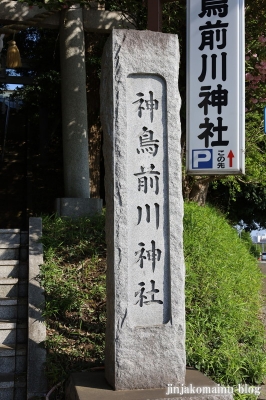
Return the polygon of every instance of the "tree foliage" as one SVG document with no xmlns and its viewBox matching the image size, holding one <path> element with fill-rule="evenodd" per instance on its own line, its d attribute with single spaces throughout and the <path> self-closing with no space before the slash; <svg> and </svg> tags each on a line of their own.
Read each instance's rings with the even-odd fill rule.
<svg viewBox="0 0 266 400">
<path fill-rule="evenodd" d="M 266 17 L 265 8 L 266 4 L 266 0 L 258 0 L 256 1 L 246 0 L 246 31 L 245 35 L 246 43 L 246 113 L 245 118 L 246 124 L 246 148 L 245 152 L 246 162 L 246 176 L 225 177 L 222 179 L 211 182 L 208 194 L 208 201 L 223 209 L 234 224 L 242 218 L 247 223 L 249 228 L 252 229 L 255 221 L 262 226 L 266 227 L 266 209 L 265 205 L 266 185 L 266 159 L 265 155 L 266 147 L 266 139 L 263 129 L 263 109 L 266 104 L 266 39 L 265 35 Z"/>
<path fill-rule="evenodd" d="M 191 202 L 185 205 L 184 226 L 184 250 L 186 266 L 186 345 L 187 365 L 195 367 L 214 379 L 218 383 L 228 385 L 237 385 L 241 382 L 255 385 L 261 383 L 264 379 L 266 365 L 265 342 L 265 329 L 260 318 L 261 306 L 261 274 L 255 258 L 251 254 L 250 240 L 247 235 L 242 232 L 242 241 L 238 236 L 236 231 L 228 224 L 223 216 L 211 207 L 199 207 Z"/>
<path fill-rule="evenodd" d="M 39 114 L 40 108 L 44 107 L 47 111 L 50 126 L 57 126 L 61 117 L 60 88 L 60 71 L 59 48 L 58 32 L 53 30 L 43 29 L 30 28 L 20 32 L 16 37 L 16 41 L 22 55 L 27 61 L 28 68 L 19 72 L 24 75 L 30 75 L 33 79 L 32 85 L 26 85 L 15 92 L 15 96 L 19 96 L 23 100 L 24 108 L 30 109 L 30 119 L 37 127 L 39 124 Z"/>
<path fill-rule="evenodd" d="M 49 10 L 59 10 L 63 8 L 67 8 L 71 6 L 72 5 L 77 3 L 77 1 L 69 0 L 30 0 L 26 1 L 22 0 L 17 0 L 21 3 L 27 3 L 30 7 L 33 6 L 37 6 L 41 8 L 45 8 Z M 86 5 L 89 6 L 92 0 L 79 0 L 78 3 L 82 5 Z"/>
<path fill-rule="evenodd" d="M 246 174 L 241 176 L 190 176 L 186 175 L 184 166 L 183 179 L 183 193 L 185 198 L 196 201 L 200 204 L 205 204 L 206 199 L 222 208 L 235 223 L 239 215 L 251 225 L 253 218 L 266 226 L 266 216 L 264 204 L 264 194 L 266 190 L 266 160 L 265 156 L 266 142 L 263 130 L 263 108 L 266 101 L 266 34 L 265 30 L 266 22 L 266 0 L 246 0 L 246 6 L 245 10 L 246 16 L 246 148 L 245 152 L 246 162 Z M 186 145 L 186 27 L 186 0 L 178 0 L 169 3 L 165 3 L 163 7 L 163 32 L 168 33 L 178 34 L 181 53 L 179 87 L 182 100 L 181 117 L 182 135 L 181 140 L 183 161 L 185 161 Z M 146 29 L 147 21 L 147 8 L 142 0 L 108 0 L 104 2 L 107 10 L 116 11 L 121 11 L 133 21 L 136 29 Z M 56 10 L 67 8 L 77 2 L 72 0 L 28 0 L 27 3 L 31 6 L 35 5 Z M 91 0 L 80 0 L 80 5 L 91 6 Z M 47 42 L 46 48 L 53 48 L 52 42 L 55 38 L 51 38 L 51 43 Z M 42 59 L 42 63 L 52 59 L 51 55 Z M 33 48 L 38 46 L 39 38 L 36 44 L 32 43 Z M 50 36 L 46 32 L 46 37 Z M 24 3 L 24 0 L 18 0 Z"/>
</svg>

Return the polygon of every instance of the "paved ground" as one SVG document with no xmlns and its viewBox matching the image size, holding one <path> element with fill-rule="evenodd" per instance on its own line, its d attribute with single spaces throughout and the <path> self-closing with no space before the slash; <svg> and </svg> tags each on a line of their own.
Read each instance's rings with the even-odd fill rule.
<svg viewBox="0 0 266 400">
<path fill-rule="evenodd" d="M 263 321 L 265 325 L 265 330 L 266 328 L 266 261 L 259 261 L 259 263 L 258 264 L 261 271 L 264 275 L 263 284 L 263 289 L 262 293 L 265 299 L 263 310 Z"/>
<path fill-rule="evenodd" d="M 259 261 L 259 264 L 258 264 L 261 271 L 264 275 L 265 276 L 263 280 L 263 293 L 262 291 L 265 300 L 262 312 L 262 316 L 265 328 L 266 330 L 266 261 Z M 261 393 L 259 397 L 259 399 L 264 400 L 266 400 L 266 385 L 263 385 L 261 389 Z M 265 384 L 266 382 L 266 381 L 264 382 Z"/>
</svg>

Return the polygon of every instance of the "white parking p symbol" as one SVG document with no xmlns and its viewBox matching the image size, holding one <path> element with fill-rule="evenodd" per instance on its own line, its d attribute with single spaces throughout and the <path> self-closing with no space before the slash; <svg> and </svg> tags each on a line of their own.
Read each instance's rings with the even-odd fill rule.
<svg viewBox="0 0 266 400">
<path fill-rule="evenodd" d="M 192 168 L 195 169 L 202 169 L 208 168 L 208 169 L 212 168 L 212 150 L 192 150 Z"/>
</svg>

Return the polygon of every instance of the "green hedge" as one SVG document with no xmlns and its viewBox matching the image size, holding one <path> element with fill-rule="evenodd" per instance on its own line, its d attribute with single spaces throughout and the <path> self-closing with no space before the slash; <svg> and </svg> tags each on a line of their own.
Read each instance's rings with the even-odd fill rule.
<svg viewBox="0 0 266 400">
<path fill-rule="evenodd" d="M 260 385 L 266 373 L 266 358 L 264 350 L 264 328 L 260 318 L 262 276 L 258 268 L 256 259 L 250 254 L 245 242 L 239 238 L 237 233 L 215 209 L 208 207 L 200 207 L 193 203 L 189 203 L 185 205 L 184 228 L 184 250 L 186 266 L 186 295 L 187 365 L 195 367 L 211 377 L 218 383 L 225 385 L 237 385 L 245 382 L 250 385 Z M 74 221 L 52 217 L 43 217 L 44 233 L 43 239 L 45 255 L 45 263 L 42 268 L 42 279 L 46 292 L 46 307 L 45 314 L 48 335 L 47 348 L 49 352 L 47 370 L 51 386 L 64 378 L 72 371 L 83 370 L 89 365 L 103 361 L 104 353 L 105 309 L 105 266 L 104 215 L 94 219 L 82 219 Z"/>
<path fill-rule="evenodd" d="M 250 254 L 244 242 L 239 238 L 237 233 L 216 210 L 208 206 L 200 207 L 194 203 L 186 203 L 185 207 L 184 228 L 184 248 L 186 268 L 186 311 L 187 347 L 187 364 L 195 367 L 213 378 L 219 383 L 229 385 L 237 385 L 244 382 L 251 384 L 261 384 L 266 372 L 266 355 L 264 349 L 265 332 L 261 318 L 261 293 L 262 275 L 258 267 L 256 259 Z"/>
</svg>

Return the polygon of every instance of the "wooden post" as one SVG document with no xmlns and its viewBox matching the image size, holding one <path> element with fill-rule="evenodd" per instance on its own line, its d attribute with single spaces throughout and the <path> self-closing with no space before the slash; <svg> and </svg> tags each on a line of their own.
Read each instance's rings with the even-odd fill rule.
<svg viewBox="0 0 266 400">
<path fill-rule="evenodd" d="M 153 31 L 161 32 L 162 30 L 162 0 L 147 0 L 148 12 L 148 22 L 147 29 Z"/>
<path fill-rule="evenodd" d="M 147 29 L 153 31 L 162 32 L 162 7 L 163 3 L 176 1 L 174 0 L 147 0 L 148 14 L 148 18 Z"/>
</svg>

